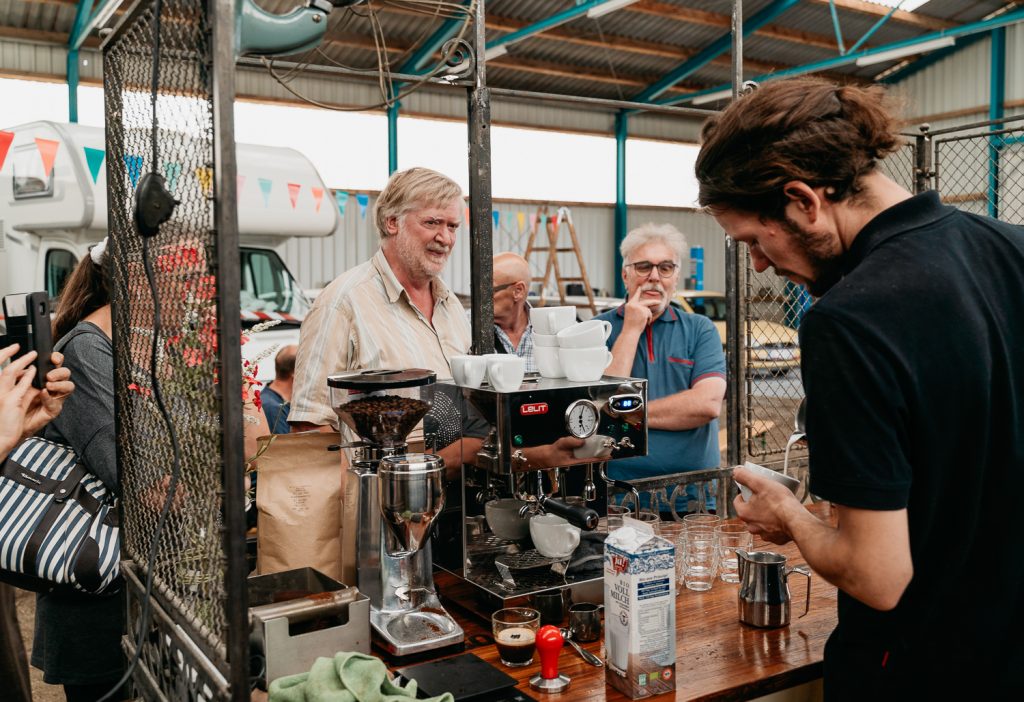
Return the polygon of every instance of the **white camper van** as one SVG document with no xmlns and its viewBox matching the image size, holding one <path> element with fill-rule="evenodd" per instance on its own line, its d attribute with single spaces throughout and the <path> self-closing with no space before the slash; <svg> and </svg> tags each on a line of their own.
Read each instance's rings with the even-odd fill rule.
<svg viewBox="0 0 1024 702">
<path fill-rule="evenodd" d="M 132 164 L 108 162 L 102 128 L 42 121 L 0 130 L 0 295 L 45 289 L 53 298 L 88 247 L 107 235 L 107 168 L 130 168 Z M 241 304 L 243 329 L 273 318 L 282 323 L 252 338 L 243 348 L 243 356 L 252 358 L 270 345 L 297 343 L 299 326 L 311 304 L 276 251 L 291 237 L 326 237 L 334 231 L 338 219 L 333 197 L 310 161 L 293 149 L 238 144 L 238 219 L 241 248 Z M 208 187 L 203 173 L 179 173 L 170 190 L 176 193 L 187 187 Z M 261 364 L 259 378 L 265 382 L 273 378 L 272 357 Z"/>
</svg>

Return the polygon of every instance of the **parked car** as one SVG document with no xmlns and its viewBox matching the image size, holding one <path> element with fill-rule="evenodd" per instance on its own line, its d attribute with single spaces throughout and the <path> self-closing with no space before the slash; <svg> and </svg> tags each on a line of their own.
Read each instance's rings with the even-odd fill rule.
<svg viewBox="0 0 1024 702">
<path fill-rule="evenodd" d="M 784 373 L 800 365 L 800 353 L 797 330 L 778 323 L 765 320 L 755 320 L 751 323 L 748 364 L 751 369 L 773 373 Z M 726 341 L 726 297 L 722 293 L 703 290 L 684 290 L 676 292 L 674 300 L 684 311 L 704 315 L 713 321 L 719 333 L 724 348 Z"/>
</svg>

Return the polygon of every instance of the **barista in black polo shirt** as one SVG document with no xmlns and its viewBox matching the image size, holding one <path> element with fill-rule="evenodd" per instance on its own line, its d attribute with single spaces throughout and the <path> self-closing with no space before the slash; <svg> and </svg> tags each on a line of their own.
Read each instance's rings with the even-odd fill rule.
<svg viewBox="0 0 1024 702">
<path fill-rule="evenodd" d="M 754 492 L 749 502 L 737 497 L 736 509 L 752 530 L 779 544 L 793 538 L 811 567 L 839 588 L 839 623 L 825 650 L 826 699 L 916 699 L 920 691 L 944 698 L 967 686 L 975 693 L 1020 691 L 1024 657 L 1024 562 L 1019 553 L 1020 531 L 1015 519 L 1024 499 L 1024 229 L 942 205 L 935 192 L 914 196 L 879 171 L 876 162 L 901 146 L 881 88 L 840 87 L 815 78 L 772 82 L 739 99 L 707 123 L 696 167 L 702 202 L 731 237 L 748 245 L 753 265 L 807 286 L 818 299 L 801 324 L 802 370 L 806 393 L 811 491 L 834 503 L 836 527 L 811 516 L 784 487 L 738 468 L 735 478 Z"/>
</svg>

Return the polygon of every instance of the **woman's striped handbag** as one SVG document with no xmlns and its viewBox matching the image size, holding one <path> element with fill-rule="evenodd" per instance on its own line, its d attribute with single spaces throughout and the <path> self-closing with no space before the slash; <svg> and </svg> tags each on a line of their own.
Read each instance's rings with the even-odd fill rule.
<svg viewBox="0 0 1024 702">
<path fill-rule="evenodd" d="M 100 480 L 88 472 L 83 462 L 71 448 L 34 436 L 20 443 L 0 466 L 0 580 L 22 588 L 42 592 L 57 590 L 74 590 L 96 594 L 114 590 L 120 585 L 119 570 L 120 547 L 118 510 L 115 497 Z"/>
</svg>

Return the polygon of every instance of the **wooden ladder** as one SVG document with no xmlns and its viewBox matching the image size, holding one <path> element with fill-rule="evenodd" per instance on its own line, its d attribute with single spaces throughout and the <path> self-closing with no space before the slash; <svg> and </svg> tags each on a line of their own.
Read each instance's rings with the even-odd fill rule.
<svg viewBox="0 0 1024 702">
<path fill-rule="evenodd" d="M 580 283 L 587 297 L 592 314 L 596 314 L 597 310 L 575 228 L 568 208 L 563 207 L 558 209 L 554 218 L 548 216 L 548 206 L 538 208 L 536 219 L 532 223 L 524 257 L 529 261 L 531 256 L 536 253 L 547 253 L 547 261 L 543 277 L 532 277 L 531 282 L 541 282 L 541 287 L 538 306 L 543 307 L 546 303 L 546 293 L 553 273 L 560 304 L 565 306 L 565 283 Z M 574 253 L 579 269 L 579 277 L 563 277 L 558 259 L 558 253 Z M 562 222 L 566 223 L 570 236 L 572 245 L 568 247 L 560 247 L 558 243 Z M 537 236 L 541 221 L 546 223 L 548 242 L 547 246 L 535 246 Z"/>
</svg>

